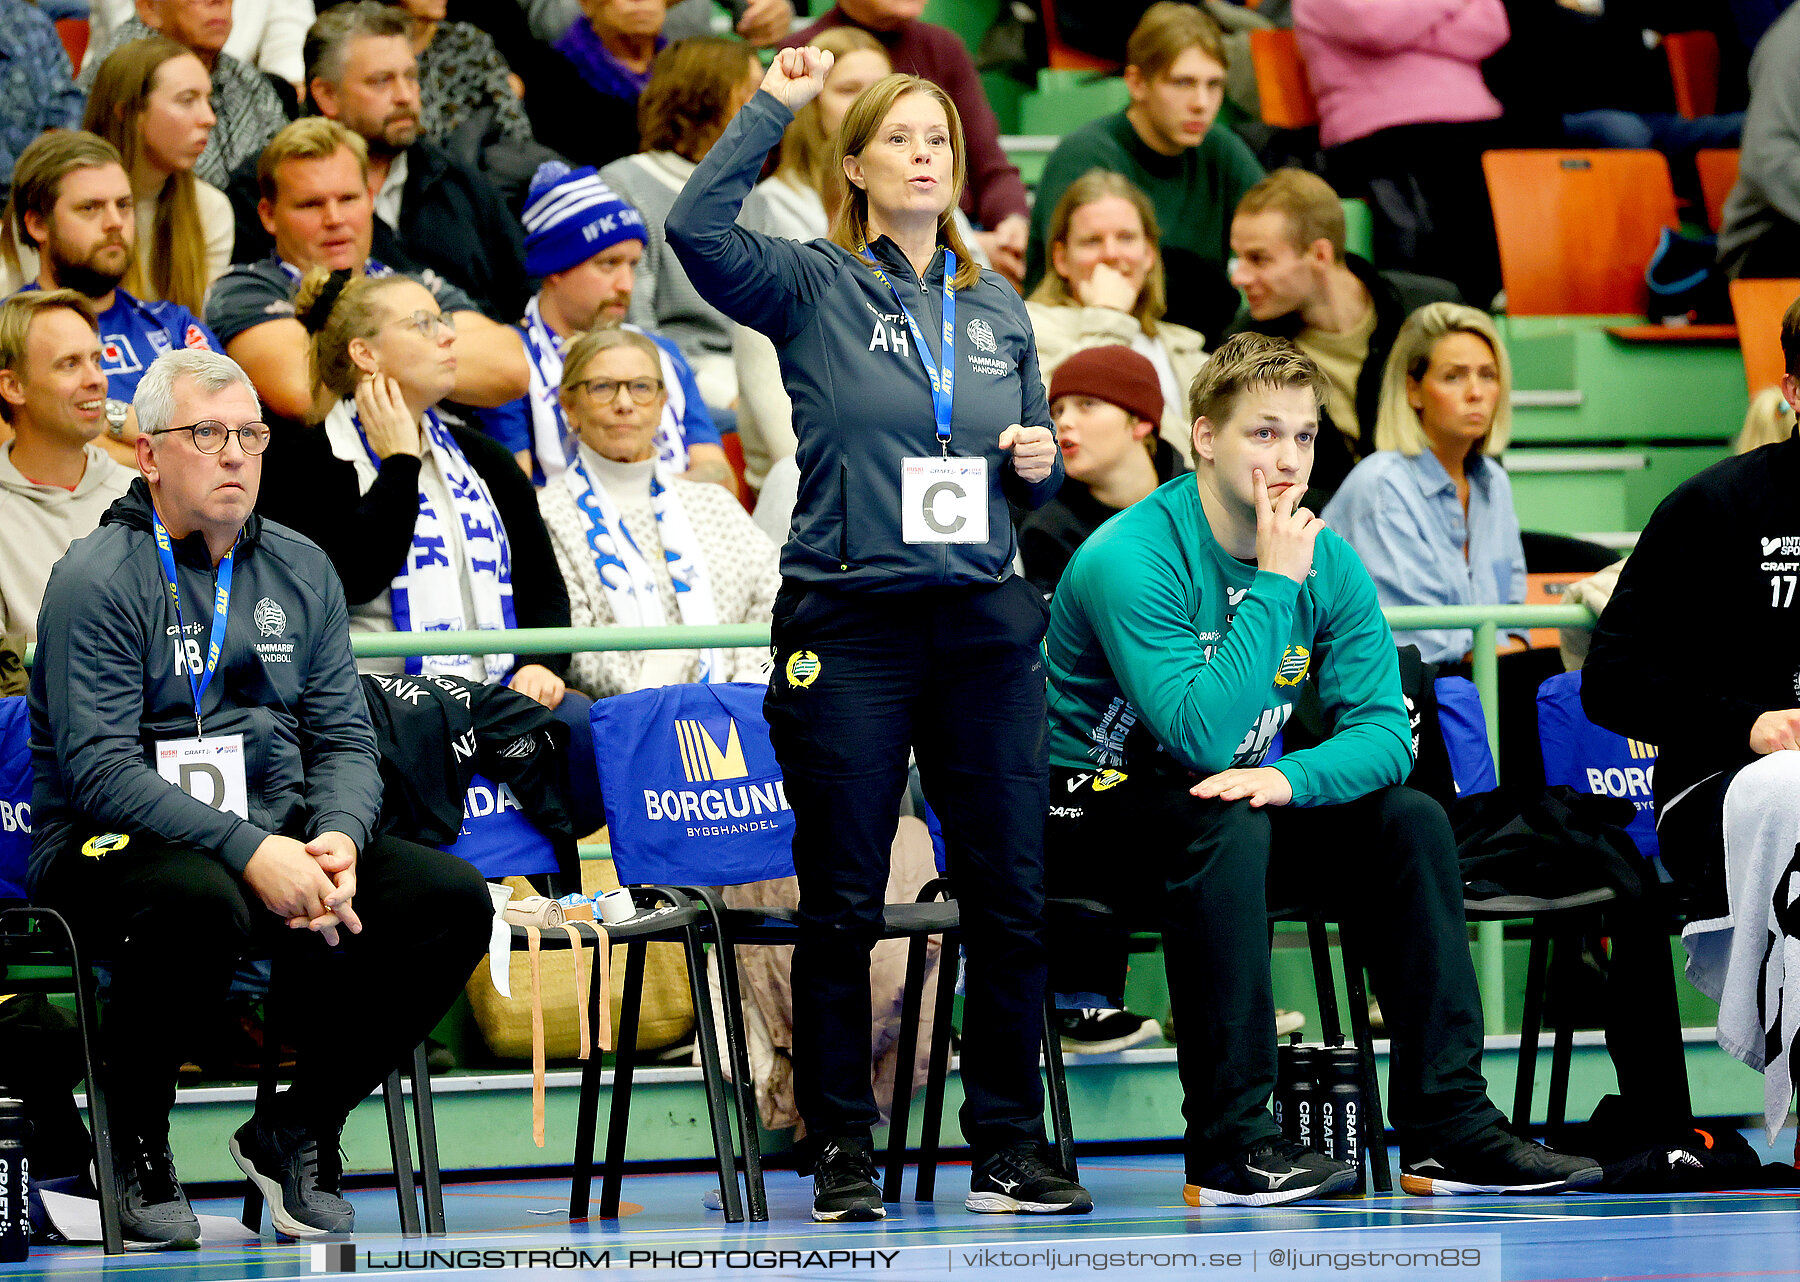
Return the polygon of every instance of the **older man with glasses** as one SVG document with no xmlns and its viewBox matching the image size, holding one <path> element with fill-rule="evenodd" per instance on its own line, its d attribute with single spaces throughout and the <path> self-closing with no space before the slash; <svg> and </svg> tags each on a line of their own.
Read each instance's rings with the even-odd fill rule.
<svg viewBox="0 0 1800 1282">
<path fill-rule="evenodd" d="M 182 350 L 158 357 L 136 389 L 138 479 L 50 575 L 30 693 L 36 819 L 28 882 L 33 901 L 67 914 L 91 954 L 113 962 L 102 1048 L 127 1236 L 160 1247 L 196 1247 L 201 1229 L 178 1182 L 167 1133 L 178 1068 L 226 991 L 240 957 L 275 955 L 300 1055 L 293 1086 L 234 1133 L 229 1151 L 267 1199 L 278 1231 L 299 1238 L 351 1232 L 355 1214 L 341 1195 L 339 1133 L 348 1114 L 442 1017 L 484 948 L 492 907 L 478 872 L 458 857 L 374 834 L 381 794 L 376 743 L 355 673 L 343 591 L 327 557 L 312 543 L 254 513 L 270 433 L 248 376 L 225 355 Z"/>
</svg>

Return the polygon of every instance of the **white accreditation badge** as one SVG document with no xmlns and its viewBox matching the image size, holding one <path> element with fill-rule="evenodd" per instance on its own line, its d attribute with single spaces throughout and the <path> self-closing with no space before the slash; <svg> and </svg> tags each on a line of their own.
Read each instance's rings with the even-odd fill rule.
<svg viewBox="0 0 1800 1282">
<path fill-rule="evenodd" d="M 156 764 L 159 775 L 196 800 L 215 809 L 249 819 L 243 737 L 241 733 L 197 738 L 160 741 L 156 743 Z"/>
<path fill-rule="evenodd" d="M 983 458 L 926 458 L 902 459 L 902 538 L 906 544 L 985 544 L 989 540 L 987 459 Z"/>
</svg>

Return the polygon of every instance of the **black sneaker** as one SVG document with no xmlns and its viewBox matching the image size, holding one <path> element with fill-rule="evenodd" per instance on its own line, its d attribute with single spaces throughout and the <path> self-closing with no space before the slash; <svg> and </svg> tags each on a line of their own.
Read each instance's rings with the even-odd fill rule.
<svg viewBox="0 0 1800 1282">
<path fill-rule="evenodd" d="M 875 1169 L 870 1152 L 851 1141 L 833 1139 L 826 1142 L 813 1167 L 814 1185 L 813 1220 L 823 1222 L 876 1220 L 886 1218 L 880 1190 L 875 1182 Z"/>
<path fill-rule="evenodd" d="M 972 1167 L 969 1193 L 965 1201 L 966 1210 L 979 1213 L 1085 1214 L 1093 1209 L 1092 1198 L 1085 1188 L 1064 1176 L 1049 1159 L 1045 1144 L 1037 1141 L 1022 1141 L 978 1159 Z"/>
<path fill-rule="evenodd" d="M 293 1238 L 350 1234 L 354 1228 L 354 1209 L 341 1196 L 342 1169 L 336 1133 L 314 1136 L 302 1128 L 273 1125 L 253 1115 L 233 1136 L 228 1146 L 233 1159 L 264 1196 L 275 1229 Z"/>
<path fill-rule="evenodd" d="M 1065 1055 L 1104 1054 L 1121 1051 L 1144 1042 L 1162 1039 L 1162 1028 L 1156 1021 L 1121 1009 L 1103 1008 L 1085 1008 L 1061 1012 L 1059 1016 L 1061 1049 Z"/>
<path fill-rule="evenodd" d="M 1442 1147 L 1420 1161 L 1402 1161 L 1401 1190 L 1416 1196 L 1549 1193 L 1595 1185 L 1604 1176 L 1600 1164 L 1592 1159 L 1559 1153 L 1519 1137 L 1496 1124 L 1457 1145 Z"/>
<path fill-rule="evenodd" d="M 1257 1143 L 1243 1153 L 1190 1178 L 1182 1193 L 1188 1206 L 1270 1206 L 1349 1189 L 1356 1181 L 1356 1170 L 1350 1164 L 1333 1160 L 1297 1143 L 1277 1138 Z"/>
<path fill-rule="evenodd" d="M 117 1137 L 114 1158 L 123 1235 L 135 1243 L 162 1249 L 194 1249 L 200 1245 L 201 1227 L 179 1182 L 166 1138 L 153 1141 L 122 1135 Z"/>
</svg>

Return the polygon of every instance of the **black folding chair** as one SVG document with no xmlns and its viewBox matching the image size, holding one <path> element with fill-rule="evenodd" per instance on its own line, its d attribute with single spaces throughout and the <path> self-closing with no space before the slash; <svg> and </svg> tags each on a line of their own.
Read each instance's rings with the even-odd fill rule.
<svg viewBox="0 0 1800 1282">
<path fill-rule="evenodd" d="M 104 1253 L 112 1256 L 125 1253 L 113 1159 L 113 1145 L 95 1048 L 98 1028 L 92 963 L 82 957 L 72 929 L 63 915 L 46 908 L 19 906 L 0 909 L 0 972 L 7 993 L 73 994 L 83 1054 L 88 1106 L 88 1121 L 95 1149 L 95 1173 Z"/>
</svg>

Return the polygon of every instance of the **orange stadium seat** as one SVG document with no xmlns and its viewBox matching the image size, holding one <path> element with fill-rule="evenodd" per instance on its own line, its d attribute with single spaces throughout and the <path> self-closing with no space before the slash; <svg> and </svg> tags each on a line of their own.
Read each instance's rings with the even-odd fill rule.
<svg viewBox="0 0 1800 1282">
<path fill-rule="evenodd" d="M 1722 226 L 1723 209 L 1730 192 L 1736 182 L 1739 169 L 1740 149 L 1706 149 L 1697 151 L 1695 157 L 1708 227 L 1716 233 Z"/>
<path fill-rule="evenodd" d="M 1257 84 L 1262 121 L 1278 129 L 1297 129 L 1319 124 L 1317 103 L 1306 77 L 1304 63 L 1299 51 L 1295 34 L 1291 29 L 1279 28 L 1249 31 L 1251 58 Z"/>
<path fill-rule="evenodd" d="M 90 22 L 84 18 L 63 18 L 55 21 L 56 30 L 74 69 L 79 71 L 90 39 Z"/>
<path fill-rule="evenodd" d="M 1104 73 L 1120 71 L 1120 64 L 1062 44 L 1057 25 L 1053 0 L 1041 0 L 1041 10 L 1045 33 L 1048 65 L 1053 70 L 1093 71 Z"/>
<path fill-rule="evenodd" d="M 1646 306 L 1645 270 L 1663 228 L 1679 229 L 1671 178 L 1665 158 L 1658 151 L 1616 150 L 1583 151 L 1523 150 L 1486 152 L 1483 161 L 1498 238 L 1509 315 L 1578 315 L 1643 314 Z"/>
<path fill-rule="evenodd" d="M 1779 340 L 1781 316 L 1800 293 L 1800 279 L 1740 279 L 1730 283 L 1730 297 L 1740 336 L 1748 391 L 1752 397 L 1765 388 L 1779 384 L 1785 368 Z"/>
<path fill-rule="evenodd" d="M 1720 52 L 1716 36 L 1707 29 L 1666 34 L 1663 39 L 1678 111 L 1684 118 L 1693 119 L 1714 114 L 1718 99 Z"/>
</svg>

